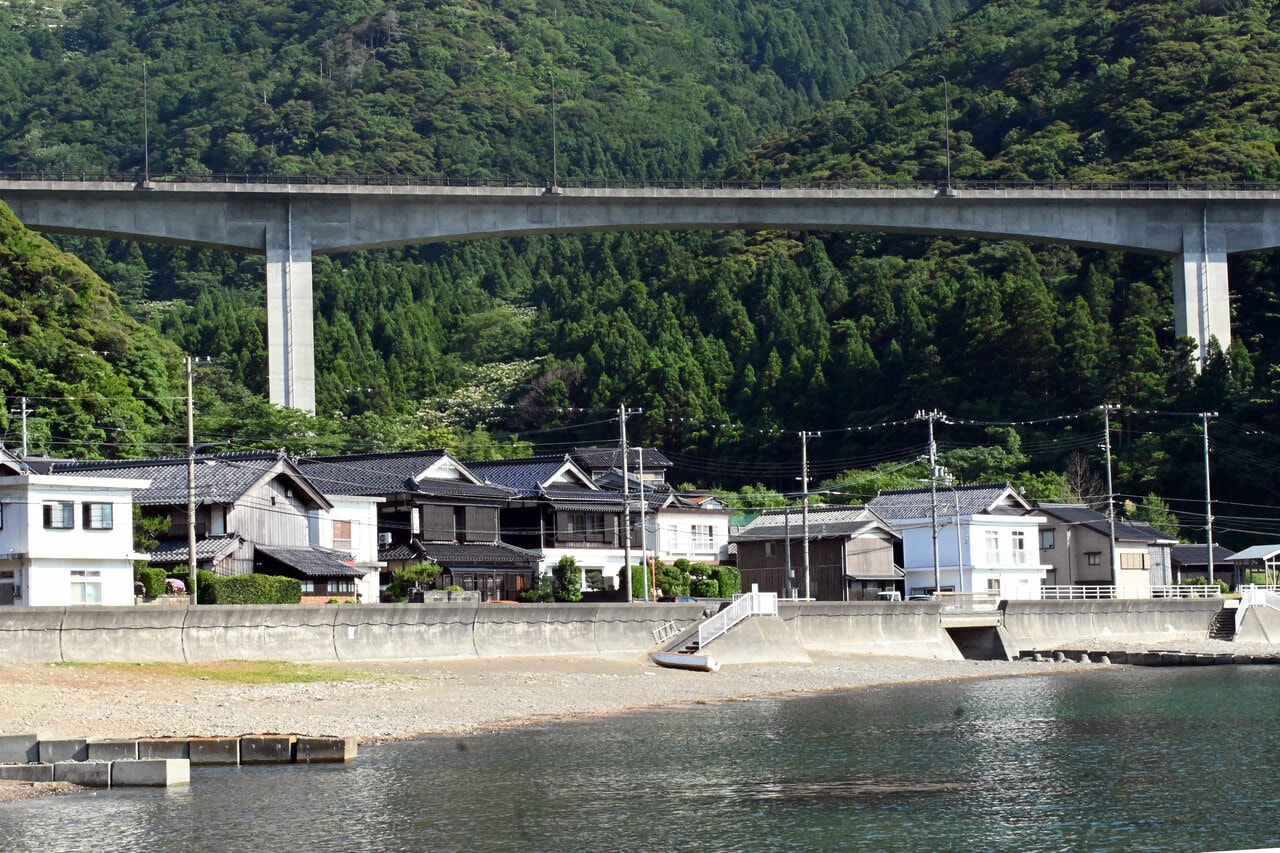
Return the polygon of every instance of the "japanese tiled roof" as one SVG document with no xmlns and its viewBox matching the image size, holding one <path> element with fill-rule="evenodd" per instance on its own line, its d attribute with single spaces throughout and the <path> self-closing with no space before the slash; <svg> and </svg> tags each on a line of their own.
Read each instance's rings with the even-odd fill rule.
<svg viewBox="0 0 1280 853">
<path fill-rule="evenodd" d="M 624 508 L 624 499 L 622 494 L 618 492 L 566 487 L 558 487 L 543 490 L 540 495 L 558 510 L 588 512 L 622 512 Z"/>
<path fill-rule="evenodd" d="M 1037 505 L 1037 510 L 1049 517 L 1057 519 L 1065 523 L 1088 528 L 1106 537 L 1111 537 L 1110 524 L 1106 515 L 1085 505 L 1079 504 L 1054 504 L 1042 503 Z M 1117 520 L 1115 524 L 1115 536 L 1118 541 L 1155 543 L 1160 542 L 1171 542 L 1176 540 L 1148 523 Z"/>
<path fill-rule="evenodd" d="M 1181 544 L 1172 546 L 1171 555 L 1173 562 L 1183 565 L 1207 565 L 1208 559 L 1208 546 L 1204 544 Z M 1228 548 L 1215 544 L 1213 552 L 1215 564 L 1227 561 L 1236 554 Z"/>
<path fill-rule="evenodd" d="M 622 469 L 622 450 L 616 448 L 575 448 L 572 453 L 574 460 L 583 467 L 591 471 L 606 469 Z M 643 448 L 643 455 L 640 447 L 628 447 L 627 464 L 630 472 L 638 471 L 642 462 L 645 469 L 671 468 L 673 463 L 656 448 Z"/>
<path fill-rule="evenodd" d="M 937 512 L 941 515 L 948 513 L 954 515 L 957 501 L 962 515 L 997 514 L 1023 515 L 1025 503 L 1007 484 L 976 484 L 956 487 L 943 486 L 936 489 Z M 931 517 L 934 498 L 930 488 L 881 491 L 878 496 L 867 503 L 867 507 L 889 521 L 925 518 Z M 1010 495 L 1017 508 L 1000 506 Z"/>
<path fill-rule="evenodd" d="M 856 535 L 874 529 L 887 531 L 896 538 L 901 538 L 890 524 L 864 506 L 810 508 L 808 515 L 809 534 L 811 538 L 836 538 Z M 769 510 L 754 519 L 731 537 L 734 542 L 783 539 L 789 533 L 791 537 L 798 538 L 802 535 L 803 513 L 799 508 L 789 510 Z"/>
<path fill-rule="evenodd" d="M 447 568 L 484 567 L 500 565 L 509 566 L 523 566 L 536 564 L 541 558 L 540 554 L 503 543 L 423 543 L 416 540 L 408 544 L 395 546 L 379 553 L 379 560 L 392 561 L 429 560 Z"/>
<path fill-rule="evenodd" d="M 237 536 L 198 538 L 196 545 L 196 557 L 199 562 L 219 561 L 234 551 L 243 541 Z M 179 565 L 188 563 L 188 541 L 184 539 L 167 539 L 160 542 L 150 552 L 150 562 L 159 565 Z"/>
<path fill-rule="evenodd" d="M 357 568 L 349 554 L 316 547 L 290 547 L 255 545 L 255 569 L 261 556 L 266 556 L 306 577 L 319 578 L 347 577 L 352 578 L 362 577 L 369 572 L 370 568 Z"/>
<path fill-rule="evenodd" d="M 532 497 L 538 495 L 542 485 L 554 476 L 568 461 L 564 455 L 547 454 L 515 459 L 485 460 L 466 463 L 467 467 L 475 476 L 488 483 L 512 489 L 525 496 Z"/>
<path fill-rule="evenodd" d="M 88 462 L 59 462 L 54 465 L 53 473 L 73 473 L 82 476 L 122 479 L 147 479 L 152 482 L 148 488 L 135 492 L 134 503 L 146 506 L 186 505 L 188 498 L 188 457 L 166 457 L 153 459 Z M 195 457 L 195 495 L 197 503 L 233 504 L 276 468 L 284 459 L 279 453 L 249 452 Z"/>
<path fill-rule="evenodd" d="M 423 472 L 446 455 L 445 450 L 432 451 L 308 458 L 299 460 L 299 468 L 323 493 L 334 495 L 389 495 L 403 493 L 419 493 L 432 496 L 464 498 L 488 501 L 504 501 L 513 494 L 512 490 L 490 485 L 478 484 L 462 479 L 422 477 Z"/>
</svg>

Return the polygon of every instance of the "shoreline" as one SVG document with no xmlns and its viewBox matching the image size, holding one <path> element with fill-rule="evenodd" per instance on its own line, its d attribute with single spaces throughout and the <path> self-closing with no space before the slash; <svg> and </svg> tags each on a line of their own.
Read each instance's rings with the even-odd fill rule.
<svg viewBox="0 0 1280 853">
<path fill-rule="evenodd" d="M 277 732 L 355 737 L 364 745 L 445 735 L 471 735 L 526 726 L 545 726 L 643 710 L 822 694 L 918 683 L 1088 672 L 1112 667 L 1101 663 L 951 660 L 811 653 L 812 663 L 726 664 L 717 674 L 660 668 L 643 655 L 620 658 L 580 657 L 540 657 L 315 664 L 307 668 L 327 680 L 261 684 L 211 679 L 200 666 L 160 669 L 136 665 L 20 665 L 0 667 L 7 689 L 0 693 L 0 734 L 38 733 L 49 736 L 106 738 L 223 735 Z M 1274 653 L 1275 647 L 1208 640 L 1172 644 L 1187 652 Z M 1084 645 L 1095 648 L 1148 648 L 1152 645 L 1101 642 Z M 0 785 L 0 802 L 18 797 L 20 789 Z M 26 797 L 59 793 L 29 787 Z"/>
</svg>

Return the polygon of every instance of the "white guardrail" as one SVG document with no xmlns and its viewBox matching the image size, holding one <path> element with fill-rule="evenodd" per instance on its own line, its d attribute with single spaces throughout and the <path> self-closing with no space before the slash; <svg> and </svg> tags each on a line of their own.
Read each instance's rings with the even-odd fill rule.
<svg viewBox="0 0 1280 853">
<path fill-rule="evenodd" d="M 1240 605 L 1242 609 L 1249 606 L 1266 606 L 1280 611 L 1280 587 L 1272 586 L 1247 585 L 1239 588 L 1241 596 Z"/>
<path fill-rule="evenodd" d="M 1123 599 L 1189 599 L 1222 598 L 1221 589 L 1215 585 L 1161 585 L 1145 587 L 1100 586 L 1045 586 L 1040 588 L 1040 600 L 1100 600 Z"/>
<path fill-rule="evenodd" d="M 734 596 L 732 603 L 700 624 L 698 632 L 698 643 L 700 649 L 726 632 L 739 622 L 751 616 L 760 615 L 778 615 L 778 597 L 776 593 L 749 592 Z"/>
</svg>

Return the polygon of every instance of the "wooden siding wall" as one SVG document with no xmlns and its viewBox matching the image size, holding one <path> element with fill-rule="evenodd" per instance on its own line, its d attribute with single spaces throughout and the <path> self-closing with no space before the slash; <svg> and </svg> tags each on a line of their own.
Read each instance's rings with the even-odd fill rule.
<svg viewBox="0 0 1280 853">
<path fill-rule="evenodd" d="M 842 601 L 846 599 L 846 569 L 888 574 L 893 568 L 893 543 L 877 539 L 861 538 L 852 542 L 841 539 L 811 540 L 809 551 L 809 588 L 813 598 L 828 601 Z M 738 542 L 738 564 L 744 591 L 753 583 L 758 584 L 760 591 L 786 594 L 786 563 L 785 542 L 774 542 L 775 555 L 766 557 L 766 542 Z M 791 565 L 794 576 L 792 584 L 798 595 L 803 596 L 805 592 L 803 541 L 793 540 L 791 544 Z M 861 592 L 850 592 L 848 597 L 855 600 L 862 597 Z M 863 586 L 860 582 L 849 581 L 854 588 Z M 893 586 L 887 577 L 884 585 Z"/>
</svg>

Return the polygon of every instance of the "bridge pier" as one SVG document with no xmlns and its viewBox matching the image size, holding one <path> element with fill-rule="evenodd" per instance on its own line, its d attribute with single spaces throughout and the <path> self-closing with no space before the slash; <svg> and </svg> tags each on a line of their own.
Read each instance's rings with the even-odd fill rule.
<svg viewBox="0 0 1280 853">
<path fill-rule="evenodd" d="M 315 362 L 311 239 L 307 230 L 293 228 L 292 204 L 288 204 L 284 224 L 268 223 L 265 236 L 267 293 L 267 334 L 269 381 L 269 399 L 274 405 L 315 413 Z"/>
<path fill-rule="evenodd" d="M 1175 331 L 1177 336 L 1194 338 L 1197 344 L 1196 356 L 1198 369 L 1202 369 L 1207 362 L 1211 340 L 1216 338 L 1219 347 L 1225 351 L 1231 343 L 1229 288 L 1225 239 L 1220 229 L 1211 229 L 1204 222 L 1183 227 L 1182 253 L 1174 262 L 1173 288 Z"/>
</svg>

